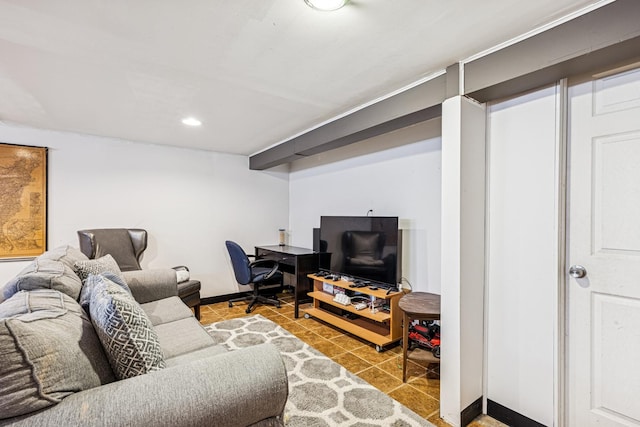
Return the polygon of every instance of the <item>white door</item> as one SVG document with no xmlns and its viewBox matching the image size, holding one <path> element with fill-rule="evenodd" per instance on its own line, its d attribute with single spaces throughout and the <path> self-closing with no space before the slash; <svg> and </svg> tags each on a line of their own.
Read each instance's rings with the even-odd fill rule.
<svg viewBox="0 0 640 427">
<path fill-rule="evenodd" d="M 640 67 L 571 83 L 569 89 L 569 217 L 568 266 L 583 266 L 587 274 L 583 278 L 567 277 L 568 316 L 567 331 L 567 385 L 568 425 L 577 427 L 592 426 L 640 426 Z M 581 268 L 574 268 L 574 276 L 582 275 Z"/>
</svg>

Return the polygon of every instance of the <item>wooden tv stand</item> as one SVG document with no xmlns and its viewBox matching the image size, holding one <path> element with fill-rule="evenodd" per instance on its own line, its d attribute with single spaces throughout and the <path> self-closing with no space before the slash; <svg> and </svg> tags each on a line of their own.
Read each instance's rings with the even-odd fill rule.
<svg viewBox="0 0 640 427">
<path fill-rule="evenodd" d="M 405 293 L 394 291 L 387 293 L 386 289 L 371 290 L 367 287 L 350 287 L 353 283 L 340 280 L 336 281 L 311 274 L 307 276 L 313 281 L 313 290 L 308 294 L 313 300 L 313 307 L 305 310 L 305 318 L 313 317 L 319 319 L 361 338 L 374 344 L 377 351 L 382 351 L 384 346 L 402 339 L 402 313 L 398 306 L 399 300 Z M 358 310 L 352 305 L 343 305 L 334 301 L 334 295 L 324 291 L 323 283 L 344 289 L 348 294 L 356 292 L 367 298 L 374 296 L 378 299 L 384 299 L 390 310 L 381 310 L 373 314 L 370 308 Z"/>
</svg>

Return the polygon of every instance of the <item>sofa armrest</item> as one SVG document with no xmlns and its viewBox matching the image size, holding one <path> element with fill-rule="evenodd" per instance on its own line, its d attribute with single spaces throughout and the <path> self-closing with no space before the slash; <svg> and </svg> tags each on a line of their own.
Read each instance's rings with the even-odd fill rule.
<svg viewBox="0 0 640 427">
<path fill-rule="evenodd" d="M 288 382 L 283 360 L 275 347 L 269 343 L 229 352 L 109 384 L 70 395 L 57 405 L 27 416 L 0 421 L 0 425 L 31 426 L 59 425 L 70 426 L 138 426 L 142 425 L 165 426 L 203 426 L 232 427 L 247 426 L 270 418 L 279 417 L 272 425 L 282 425 L 282 416 L 288 395 Z"/>
<path fill-rule="evenodd" d="M 161 269 L 151 269 L 128 271 L 122 273 L 135 299 L 141 304 L 178 295 L 177 286 L 176 271 L 170 268 L 165 268 Z"/>
</svg>

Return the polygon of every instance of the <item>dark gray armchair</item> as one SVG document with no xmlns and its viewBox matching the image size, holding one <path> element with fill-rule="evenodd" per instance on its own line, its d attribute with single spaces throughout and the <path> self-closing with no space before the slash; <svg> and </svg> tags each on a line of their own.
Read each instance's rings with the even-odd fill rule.
<svg viewBox="0 0 640 427">
<path fill-rule="evenodd" d="M 147 246 L 147 232 L 143 229 L 110 228 L 108 229 L 91 229 L 78 231 L 80 249 L 89 259 L 99 258 L 105 255 L 110 254 L 123 272 L 141 270 L 140 262 L 143 253 Z M 197 319 L 200 320 L 200 306 L 201 302 L 200 295 L 201 283 L 196 280 L 187 280 L 176 284 L 178 295 L 186 305 L 193 308 Z M 173 267 L 178 270 L 188 270 L 185 266 Z"/>
</svg>

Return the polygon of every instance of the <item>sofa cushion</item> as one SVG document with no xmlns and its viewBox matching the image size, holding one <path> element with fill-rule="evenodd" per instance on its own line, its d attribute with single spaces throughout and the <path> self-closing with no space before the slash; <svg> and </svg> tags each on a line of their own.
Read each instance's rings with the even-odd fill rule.
<svg viewBox="0 0 640 427">
<path fill-rule="evenodd" d="M 179 297 L 175 296 L 141 304 L 141 306 L 151 321 L 154 327 L 161 324 L 167 323 L 186 318 L 194 318 L 193 313 L 182 301 Z"/>
<path fill-rule="evenodd" d="M 115 378 L 99 340 L 87 315 L 70 296 L 54 290 L 35 290 L 28 292 L 19 292 L 0 305 L 0 386 L 0 419 L 8 418 L 32 412 L 56 404 L 70 394 L 112 382 Z"/>
<path fill-rule="evenodd" d="M 171 358 L 166 359 L 167 367 L 171 367 L 190 363 L 199 360 L 219 355 L 228 352 L 227 348 L 223 345 L 212 345 L 212 346 L 201 348 L 203 349 L 196 350 Z"/>
<path fill-rule="evenodd" d="M 38 257 L 5 285 L 3 289 L 3 295 L 4 299 L 8 299 L 20 290 L 51 289 L 57 290 L 69 296 L 74 299 L 78 299 L 82 285 L 81 281 L 71 268 L 61 261 Z"/>
<path fill-rule="evenodd" d="M 193 316 L 190 316 L 173 322 L 160 324 L 155 327 L 162 349 L 166 359 L 172 358 L 216 344 L 213 339 L 201 325 Z"/>
<path fill-rule="evenodd" d="M 120 379 L 132 377 L 161 369 L 166 366 L 156 332 L 144 311 L 128 292 L 104 276 L 94 276 L 98 282 L 93 287 L 90 300 L 90 316 L 116 376 Z"/>
<path fill-rule="evenodd" d="M 115 260 L 111 255 L 106 255 L 97 259 L 78 261 L 74 263 L 74 268 L 75 272 L 83 282 L 87 279 L 90 274 L 98 275 L 107 272 L 115 274 L 119 276 L 126 282 L 122 275 L 122 273 Z"/>
</svg>

